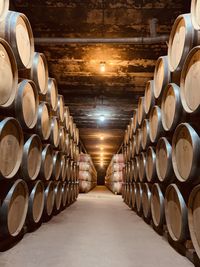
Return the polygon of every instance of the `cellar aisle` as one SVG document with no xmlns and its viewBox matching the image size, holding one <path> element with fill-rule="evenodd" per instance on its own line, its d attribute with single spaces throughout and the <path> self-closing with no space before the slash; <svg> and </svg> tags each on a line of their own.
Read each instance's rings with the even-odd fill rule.
<svg viewBox="0 0 200 267">
<path fill-rule="evenodd" d="M 119 267 L 123 266 L 130 267 L 141 267 L 145 266 L 160 267 L 183 267 L 194 266 L 186 258 L 180 255 L 169 246 L 167 242 L 158 235 L 141 219 L 130 210 L 127 207 L 122 201 L 120 196 L 116 196 L 112 194 L 104 187 L 98 187 L 88 194 L 80 195 L 78 201 L 39 229 L 33 233 L 25 235 L 21 242 L 7 252 L 1 253 L 0 258 L 0 267 L 20 267 L 24 266 L 29 267 L 37 266 L 46 267 L 78 267 L 82 266 L 87 267 Z"/>
</svg>

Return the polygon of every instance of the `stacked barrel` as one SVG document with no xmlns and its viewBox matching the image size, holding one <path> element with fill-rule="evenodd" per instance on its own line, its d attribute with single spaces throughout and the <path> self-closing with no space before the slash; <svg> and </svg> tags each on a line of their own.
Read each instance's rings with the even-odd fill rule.
<svg viewBox="0 0 200 267">
<path fill-rule="evenodd" d="M 200 111 L 200 22 L 200 1 L 193 0 L 191 7 L 191 13 L 180 15 L 175 21 L 170 36 L 167 56 L 162 56 L 157 60 L 153 80 L 147 82 L 144 97 L 140 97 L 137 108 L 134 112 L 133 118 L 127 128 L 125 134 L 123 149 L 126 162 L 125 167 L 125 178 L 123 198 L 126 203 L 146 220 L 152 221 L 154 228 L 161 229 L 166 224 L 171 239 L 176 242 L 182 243 L 191 238 L 197 254 L 200 258 L 200 226 L 199 222 L 200 214 L 199 208 L 200 190 L 200 121 L 199 117 Z"/>
<path fill-rule="evenodd" d="M 25 225 L 30 229 L 37 227 L 44 221 L 50 219 L 52 215 L 56 214 L 64 208 L 76 200 L 78 193 L 78 176 L 79 134 L 67 107 L 64 104 L 64 99 L 62 95 L 58 95 L 58 87 L 55 79 L 48 77 L 48 65 L 44 54 L 35 52 L 33 35 L 30 23 L 25 15 L 17 12 L 9 11 L 9 1 L 2 0 L 0 6 L 0 75 L 1 79 L 0 88 L 0 152 L 1 156 L 0 167 L 0 240 L 6 240 L 12 237 L 17 237 L 23 230 Z"/>
<path fill-rule="evenodd" d="M 123 154 L 115 154 L 112 158 L 112 159 L 107 169 L 106 174 L 105 181 L 105 185 L 115 194 L 121 194 L 122 192 L 123 175 L 124 163 L 124 158 Z"/>
<path fill-rule="evenodd" d="M 87 193 L 95 187 L 96 187 L 97 183 L 97 173 L 93 163 L 90 155 L 88 154 L 81 153 L 79 156 L 79 176 L 78 174 L 79 182 L 79 191 L 82 193 Z"/>
</svg>

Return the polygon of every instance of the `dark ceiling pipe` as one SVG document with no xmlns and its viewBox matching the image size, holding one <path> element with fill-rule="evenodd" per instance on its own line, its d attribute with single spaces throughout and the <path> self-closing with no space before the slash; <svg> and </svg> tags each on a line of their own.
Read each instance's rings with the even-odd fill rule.
<svg viewBox="0 0 200 267">
<path fill-rule="evenodd" d="M 35 43 L 38 44 L 43 44 L 52 45 L 59 44 L 63 45 L 68 44 L 153 44 L 164 43 L 168 41 L 169 37 L 168 35 L 160 35 L 162 36 L 144 37 L 122 38 L 60 38 L 52 37 L 42 38 L 44 37 L 39 38 L 35 38 Z"/>
</svg>

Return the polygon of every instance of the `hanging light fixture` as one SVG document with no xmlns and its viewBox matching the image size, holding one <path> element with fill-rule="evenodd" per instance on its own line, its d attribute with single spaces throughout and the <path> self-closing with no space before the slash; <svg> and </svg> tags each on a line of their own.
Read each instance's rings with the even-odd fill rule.
<svg viewBox="0 0 200 267">
<path fill-rule="evenodd" d="M 101 61 L 100 64 L 100 72 L 104 73 L 106 69 L 106 65 L 105 61 Z"/>
</svg>

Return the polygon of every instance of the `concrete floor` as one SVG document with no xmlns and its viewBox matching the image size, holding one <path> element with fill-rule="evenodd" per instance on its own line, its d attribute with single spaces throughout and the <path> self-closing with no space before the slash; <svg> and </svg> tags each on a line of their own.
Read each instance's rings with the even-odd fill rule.
<svg viewBox="0 0 200 267">
<path fill-rule="evenodd" d="M 24 238 L 14 247 L 8 251 L 0 254 L 0 267 L 103 267 L 165 267 L 185 267 L 194 266 L 186 258 L 180 255 L 170 247 L 170 245 L 149 226 L 122 202 L 121 196 L 116 196 L 111 193 L 104 187 L 98 187 L 88 194 L 80 195 L 78 201 L 70 207 L 47 223 L 42 225 L 38 230 L 33 233 L 26 234 Z"/>
</svg>

